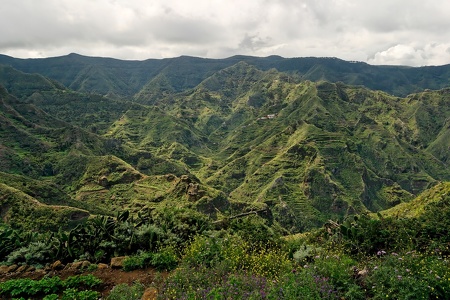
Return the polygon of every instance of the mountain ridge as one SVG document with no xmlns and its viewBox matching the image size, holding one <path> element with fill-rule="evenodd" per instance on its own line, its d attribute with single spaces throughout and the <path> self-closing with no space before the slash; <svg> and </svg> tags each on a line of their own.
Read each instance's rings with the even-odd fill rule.
<svg viewBox="0 0 450 300">
<path fill-rule="evenodd" d="M 323 80 L 334 82 L 341 81 L 347 84 L 356 85 L 363 85 L 371 89 L 380 90 L 399 96 L 403 96 L 426 89 L 439 89 L 449 85 L 450 65 L 417 67 L 395 66 L 382 66 L 372 65 L 362 62 L 350 62 L 335 58 L 306 57 L 300 58 L 284 58 L 279 56 L 257 57 L 238 55 L 222 59 L 217 59 L 182 56 L 174 58 L 135 60 L 124 60 L 102 57 L 90 57 L 73 53 L 68 55 L 49 58 L 19 59 L 4 55 L 0 55 L 0 64 L 9 65 L 26 73 L 38 73 L 57 81 L 77 91 L 92 92 L 103 94 L 113 93 L 122 96 L 131 97 L 139 93 L 142 88 L 158 75 L 162 73 L 166 75 L 174 91 L 178 92 L 194 87 L 214 72 L 235 64 L 240 61 L 244 61 L 264 71 L 274 68 L 281 72 L 299 76 L 303 79 L 312 81 Z"/>
</svg>

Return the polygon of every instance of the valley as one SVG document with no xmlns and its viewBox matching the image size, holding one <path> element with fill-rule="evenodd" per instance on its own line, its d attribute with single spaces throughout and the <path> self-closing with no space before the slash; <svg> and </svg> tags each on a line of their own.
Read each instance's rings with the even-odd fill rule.
<svg viewBox="0 0 450 300">
<path fill-rule="evenodd" d="M 63 57 L 28 60 L 0 56 L 0 211 L 2 234 L 15 230 L 41 235 L 53 232 L 51 239 L 58 233 L 59 256 L 64 260 L 84 258 L 101 262 L 117 255 L 135 255 L 135 246 L 152 252 L 171 246 L 184 249 L 193 239 L 201 245 L 199 233 L 213 231 L 240 232 L 245 240 L 250 229 L 263 230 L 254 236 L 264 241 L 286 236 L 307 235 L 331 224 L 345 226 L 329 229 L 330 236 L 338 228 L 344 248 L 347 231 L 359 221 L 347 223 L 356 215 L 373 216 L 392 218 L 411 213 L 414 219 L 431 218 L 424 207 L 434 207 L 448 200 L 447 190 L 450 179 L 450 97 L 449 66 L 415 68 L 375 66 L 330 58 L 234 57 L 218 60 L 183 57 L 162 60 L 124 61 L 71 54 Z M 70 243 L 87 243 L 89 234 L 99 238 L 84 248 L 71 250 Z M 368 255 L 381 249 L 369 248 L 353 234 L 360 251 Z M 393 221 L 387 225 L 391 235 L 398 224 Z M 369 220 L 355 230 L 371 228 Z M 1 254 L 12 262 L 11 252 Z M 131 241 L 125 232 L 133 232 Z"/>
</svg>

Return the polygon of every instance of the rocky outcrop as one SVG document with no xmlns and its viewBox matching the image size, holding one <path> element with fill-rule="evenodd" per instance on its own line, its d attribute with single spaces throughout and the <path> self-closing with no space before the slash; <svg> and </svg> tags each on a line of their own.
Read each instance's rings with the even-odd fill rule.
<svg viewBox="0 0 450 300">
<path fill-rule="evenodd" d="M 115 257 L 111 259 L 110 266 L 111 268 L 115 268 L 119 269 L 123 268 L 123 263 L 127 256 L 123 256 L 119 257 Z"/>
</svg>

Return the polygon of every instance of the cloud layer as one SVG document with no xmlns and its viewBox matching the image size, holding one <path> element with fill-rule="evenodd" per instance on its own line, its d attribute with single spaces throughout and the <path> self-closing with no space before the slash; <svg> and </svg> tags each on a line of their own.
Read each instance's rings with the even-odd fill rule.
<svg viewBox="0 0 450 300">
<path fill-rule="evenodd" d="M 172 57 L 183 55 L 218 58 L 240 54 L 260 56 L 277 55 L 288 57 L 313 56 L 331 56 L 349 60 L 365 61 L 372 64 L 437 65 L 450 63 L 450 0 L 423 1 L 413 0 L 384 0 L 372 1 L 350 0 L 227 0 L 198 0 L 194 1 L 176 0 L 38 0 L 3 0 L 0 10 L 0 27 L 2 31 L 0 42 L 0 53 L 18 57 L 43 57 L 63 55 L 74 52 L 86 55 L 115 57 L 125 59 L 138 59 Z"/>
</svg>

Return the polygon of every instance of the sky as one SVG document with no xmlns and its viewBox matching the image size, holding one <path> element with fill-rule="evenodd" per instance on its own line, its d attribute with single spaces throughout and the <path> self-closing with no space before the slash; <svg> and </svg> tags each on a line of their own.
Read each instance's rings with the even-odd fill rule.
<svg viewBox="0 0 450 300">
<path fill-rule="evenodd" d="M 20 58 L 35 58 L 61 56 L 71 53 L 93 56 L 111 57 L 130 60 L 142 60 L 150 58 L 167 58 L 185 55 L 209 58 L 224 58 L 236 55 L 299 57 L 336 57 L 346 60 L 367 62 L 373 64 L 421 66 L 450 64 L 450 0 L 238 0 L 35 0 L 2 0 L 0 8 L 0 53 Z"/>
</svg>

